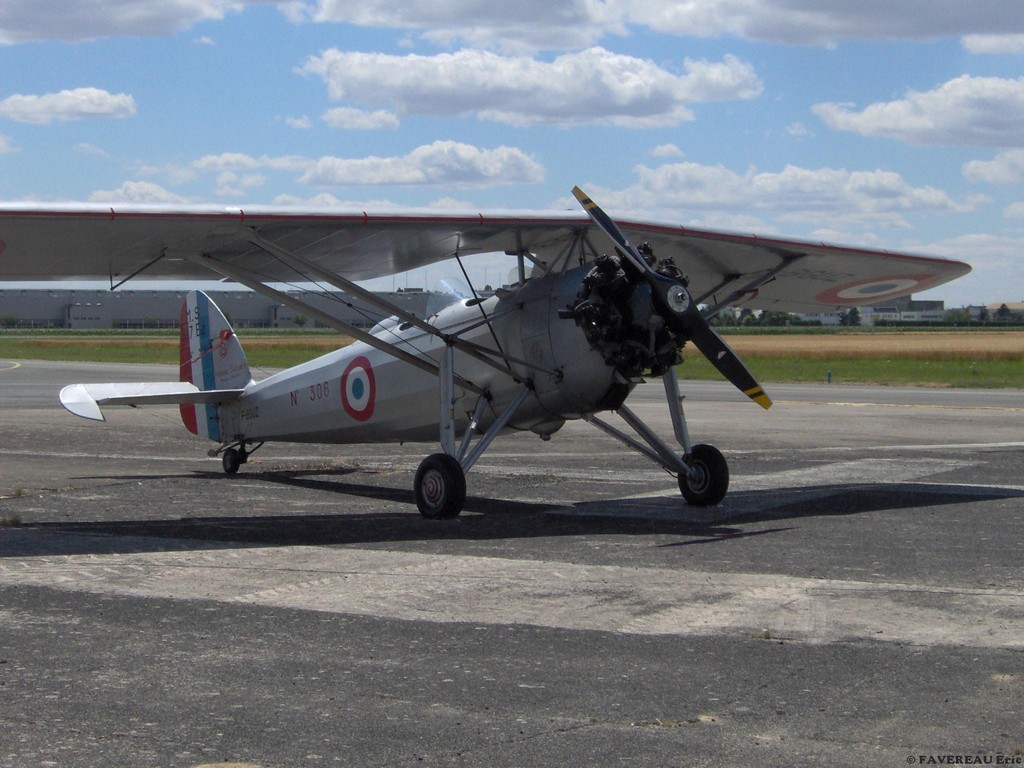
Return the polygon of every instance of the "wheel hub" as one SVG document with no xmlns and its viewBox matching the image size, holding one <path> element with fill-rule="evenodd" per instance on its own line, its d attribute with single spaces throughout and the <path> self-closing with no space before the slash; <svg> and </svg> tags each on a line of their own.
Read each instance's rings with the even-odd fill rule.
<svg viewBox="0 0 1024 768">
<path fill-rule="evenodd" d="M 444 498 L 446 488 L 444 478 L 440 472 L 432 469 L 427 471 L 424 475 L 422 487 L 423 497 L 428 504 L 434 507 L 440 506 Z"/>
</svg>

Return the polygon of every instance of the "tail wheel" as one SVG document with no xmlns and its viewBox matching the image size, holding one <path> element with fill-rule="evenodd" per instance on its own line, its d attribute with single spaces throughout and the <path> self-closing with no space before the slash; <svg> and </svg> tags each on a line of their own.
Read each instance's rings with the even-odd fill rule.
<svg viewBox="0 0 1024 768">
<path fill-rule="evenodd" d="M 448 454 L 438 453 L 426 457 L 419 466 L 414 481 L 414 489 L 418 508 L 423 517 L 430 519 L 448 519 L 460 515 L 466 496 L 466 485 L 465 474 L 459 462 Z"/>
<path fill-rule="evenodd" d="M 729 474 L 727 462 L 719 450 L 708 444 L 699 444 L 694 447 L 687 463 L 692 470 L 688 473 L 680 473 L 678 479 L 681 492 L 688 503 L 695 506 L 714 506 L 721 502 L 727 492 L 729 483 Z"/>
<path fill-rule="evenodd" d="M 222 457 L 222 463 L 225 474 L 236 474 L 241 464 L 246 463 L 247 455 L 243 449 L 230 448 L 223 452 Z"/>
</svg>

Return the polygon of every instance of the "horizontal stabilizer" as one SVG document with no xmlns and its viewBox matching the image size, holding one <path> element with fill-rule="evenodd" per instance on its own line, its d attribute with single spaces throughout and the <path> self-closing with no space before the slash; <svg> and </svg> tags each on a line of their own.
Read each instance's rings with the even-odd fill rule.
<svg viewBox="0 0 1024 768">
<path fill-rule="evenodd" d="M 240 396 L 244 390 L 240 389 L 210 390 L 202 391 L 189 382 L 159 382 L 155 383 L 117 383 L 77 384 L 64 387 L 60 393 L 60 401 L 67 410 L 78 416 L 92 420 L 105 421 L 100 406 L 111 405 L 139 406 L 144 405 L 178 405 L 228 402 Z"/>
</svg>

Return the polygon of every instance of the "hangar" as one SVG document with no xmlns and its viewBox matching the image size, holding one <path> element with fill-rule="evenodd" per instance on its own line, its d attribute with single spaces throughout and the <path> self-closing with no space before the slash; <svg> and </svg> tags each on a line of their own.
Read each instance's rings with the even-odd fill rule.
<svg viewBox="0 0 1024 768">
<path fill-rule="evenodd" d="M 103 329 L 110 328 L 173 328 L 178 326 L 180 309 L 187 290 L 160 290 L 126 289 L 114 291 L 103 289 L 49 289 L 0 287 L 0 326 L 11 328 Z M 277 328 L 316 327 L 318 323 L 283 305 L 249 290 L 232 289 L 207 291 L 236 328 Z M 380 311 L 341 292 L 299 293 L 315 307 L 354 325 L 369 327 L 382 319 Z M 447 293 L 411 288 L 380 294 L 390 302 L 419 317 L 428 317 L 451 301 Z"/>
</svg>

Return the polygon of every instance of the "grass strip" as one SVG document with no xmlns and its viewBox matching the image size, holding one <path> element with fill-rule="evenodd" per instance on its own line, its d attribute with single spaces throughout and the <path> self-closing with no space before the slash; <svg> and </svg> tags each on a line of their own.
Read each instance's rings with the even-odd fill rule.
<svg viewBox="0 0 1024 768">
<path fill-rule="evenodd" d="M 1024 331 L 973 331 L 861 333 L 788 333 L 728 335 L 729 342 L 761 382 L 826 382 L 830 371 L 832 383 L 853 383 L 972 388 L 1024 387 Z M 0 358 L 90 362 L 150 363 L 177 364 L 179 352 L 177 332 L 51 333 L 0 333 Z M 336 334 L 256 333 L 243 332 L 239 335 L 252 368 L 287 368 L 351 343 L 350 338 Z M 679 374 L 685 379 L 718 379 L 721 375 L 689 345 Z"/>
</svg>

